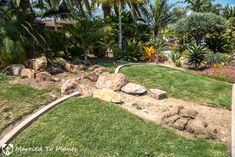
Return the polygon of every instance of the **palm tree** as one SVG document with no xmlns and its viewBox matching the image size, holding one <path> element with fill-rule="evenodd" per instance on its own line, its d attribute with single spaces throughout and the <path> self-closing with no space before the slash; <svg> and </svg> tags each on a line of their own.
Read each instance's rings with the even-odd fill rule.
<svg viewBox="0 0 235 157">
<path fill-rule="evenodd" d="M 194 12 L 206 12 L 210 11 L 210 10 L 212 6 L 212 0 L 185 0 L 185 2 L 189 4 L 187 7 L 188 8 Z"/>
<path fill-rule="evenodd" d="M 166 29 L 167 24 L 172 20 L 173 20 L 174 14 L 174 12 L 172 11 L 175 4 L 169 5 L 167 0 L 156 0 L 154 6 L 152 5 L 150 5 L 150 15 L 149 22 L 152 28 L 153 34 L 153 40 L 156 41 L 158 39 L 159 33 L 162 29 L 163 31 L 165 27 Z"/>
<path fill-rule="evenodd" d="M 122 11 L 126 4 L 128 4 L 130 8 L 136 9 L 136 5 L 139 4 L 146 3 L 149 1 L 147 0 L 116 0 L 118 1 L 112 0 L 93 0 L 93 5 L 95 4 L 102 5 L 102 7 L 104 14 L 104 18 L 110 15 L 111 9 L 113 7 L 117 7 L 118 9 L 119 23 L 118 21 L 119 30 L 118 37 L 119 35 L 118 42 L 118 46 L 121 51 L 122 49 L 122 44 L 123 40 L 122 31 L 122 21 L 121 14 L 122 16 Z M 132 6 L 134 7 L 131 7 Z"/>
</svg>

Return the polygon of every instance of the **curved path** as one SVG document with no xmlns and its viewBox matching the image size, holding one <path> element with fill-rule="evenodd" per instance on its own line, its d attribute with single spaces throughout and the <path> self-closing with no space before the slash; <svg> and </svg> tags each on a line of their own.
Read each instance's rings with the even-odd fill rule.
<svg viewBox="0 0 235 157">
<path fill-rule="evenodd" d="M 19 124 L 15 127 L 0 140 L 0 149 L 6 146 L 4 145 L 7 144 L 19 133 L 25 128 L 28 126 L 43 114 L 50 110 L 52 108 L 56 106 L 66 100 L 70 98 L 81 94 L 79 92 L 75 92 L 70 95 L 67 95 L 63 97 L 58 99 L 44 107 L 33 114 L 24 120 Z"/>
</svg>

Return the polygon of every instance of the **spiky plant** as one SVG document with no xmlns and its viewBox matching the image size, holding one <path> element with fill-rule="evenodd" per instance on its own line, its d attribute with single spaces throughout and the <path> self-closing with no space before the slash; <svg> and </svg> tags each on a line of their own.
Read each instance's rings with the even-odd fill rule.
<svg viewBox="0 0 235 157">
<path fill-rule="evenodd" d="M 208 55 L 208 51 L 206 47 L 200 45 L 194 44 L 192 44 L 187 46 L 187 51 L 186 55 L 188 60 L 188 64 L 193 67 L 197 70 L 198 70 L 201 65 L 202 65 L 205 60 L 206 62 L 206 59 Z"/>
</svg>

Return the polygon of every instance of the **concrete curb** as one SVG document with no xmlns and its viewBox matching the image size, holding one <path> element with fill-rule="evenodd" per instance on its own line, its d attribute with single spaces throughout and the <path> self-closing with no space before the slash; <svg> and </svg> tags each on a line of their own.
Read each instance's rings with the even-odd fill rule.
<svg viewBox="0 0 235 157">
<path fill-rule="evenodd" d="M 75 92 L 70 95 L 67 95 L 61 98 L 60 98 L 44 107 L 30 116 L 15 127 L 7 134 L 0 140 L 0 149 L 3 148 L 4 144 L 8 144 L 11 140 L 25 128 L 28 126 L 43 114 L 50 110 L 52 108 L 64 101 L 72 97 L 76 96 L 80 94 L 79 92 Z"/>
<path fill-rule="evenodd" d="M 115 69 L 114 73 L 119 73 L 120 70 L 124 67 L 138 65 L 153 65 L 150 63 L 127 63 L 129 64 L 124 64 L 119 66 Z"/>
<path fill-rule="evenodd" d="M 232 137 L 231 142 L 232 140 L 231 147 L 231 156 L 234 157 L 235 157 L 235 84 L 233 84 L 232 93 L 232 112 L 231 110 L 232 114 L 232 119 L 231 128 L 232 126 L 231 135 L 231 139 Z"/>
</svg>

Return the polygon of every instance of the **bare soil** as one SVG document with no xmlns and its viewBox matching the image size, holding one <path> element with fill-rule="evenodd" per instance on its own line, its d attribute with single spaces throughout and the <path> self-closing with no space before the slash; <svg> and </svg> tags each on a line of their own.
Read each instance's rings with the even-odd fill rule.
<svg viewBox="0 0 235 157">
<path fill-rule="evenodd" d="M 231 129 L 231 111 L 225 109 L 212 106 L 207 106 L 193 102 L 187 101 L 182 100 L 169 97 L 169 98 L 161 100 L 157 100 L 153 98 L 148 95 L 137 96 L 126 94 L 122 92 L 119 92 L 122 98 L 123 104 L 119 106 L 138 116 L 147 120 L 150 120 L 156 123 L 164 126 L 174 130 L 178 133 L 184 136 L 191 138 L 200 138 L 200 136 L 194 134 L 184 130 L 179 130 L 164 124 L 162 121 L 162 117 L 172 109 L 176 107 L 182 106 L 185 108 L 197 111 L 198 113 L 197 117 L 206 122 L 208 125 L 207 129 L 211 130 L 216 136 L 215 138 L 207 138 L 212 140 L 221 141 L 225 143 L 225 144 L 230 145 L 231 141 L 231 135 L 230 137 Z M 52 76 L 59 81 L 37 81 L 34 79 L 23 78 L 17 77 L 10 82 L 13 84 L 23 84 L 32 86 L 34 88 L 47 88 L 52 87 L 58 90 L 60 89 L 61 85 L 65 80 L 69 78 L 73 78 L 78 79 L 78 75 L 76 74 L 64 72 L 66 73 L 57 74 Z M 77 82 L 95 87 L 95 83 L 87 79 L 82 79 Z M 57 95 L 56 98 L 61 97 Z"/>
</svg>

